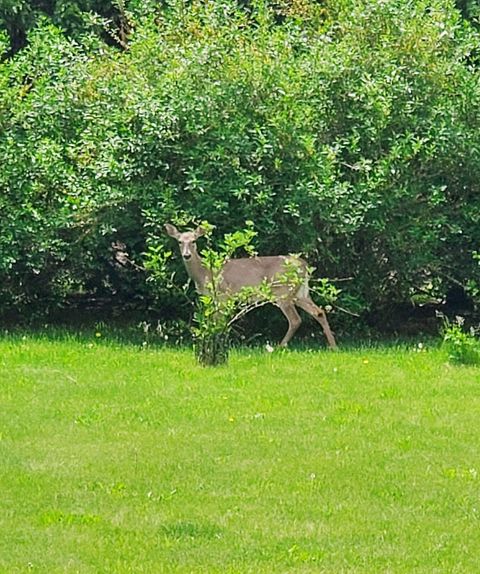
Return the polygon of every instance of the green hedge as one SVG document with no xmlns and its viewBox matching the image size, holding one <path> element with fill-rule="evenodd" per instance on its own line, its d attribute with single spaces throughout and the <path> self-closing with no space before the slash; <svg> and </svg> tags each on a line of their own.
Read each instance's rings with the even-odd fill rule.
<svg viewBox="0 0 480 574">
<path fill-rule="evenodd" d="M 114 297 L 117 302 L 132 300 L 162 306 L 178 300 L 161 281 L 148 282 L 146 273 L 114 263 L 111 243 L 122 242 L 138 265 L 151 247 L 173 248 L 161 227 L 167 220 L 184 227 L 205 219 L 218 226 L 218 234 L 244 227 L 245 220 L 255 221 L 260 253 L 303 252 L 322 276 L 351 279 L 341 284 L 344 305 L 363 312 L 420 294 L 442 295 L 457 281 L 474 292 L 480 277 L 480 268 L 473 254 L 480 246 L 480 85 L 475 61 L 479 47 L 479 35 L 462 19 L 450 1 L 365 1 L 333 3 L 334 9 L 297 11 L 279 25 L 265 7 L 248 14 L 228 2 L 172 3 L 156 16 L 138 17 L 126 51 L 120 52 L 87 35 L 79 45 L 45 20 L 30 34 L 28 46 L 2 64 L 0 72 L 0 304 L 2 309 L 46 309 L 82 295 Z M 172 262 L 171 272 L 181 269 L 178 259 Z"/>
</svg>

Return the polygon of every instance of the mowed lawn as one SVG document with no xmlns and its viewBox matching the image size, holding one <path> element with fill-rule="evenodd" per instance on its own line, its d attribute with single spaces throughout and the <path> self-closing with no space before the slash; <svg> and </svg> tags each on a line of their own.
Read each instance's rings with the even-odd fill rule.
<svg viewBox="0 0 480 574">
<path fill-rule="evenodd" d="M 228 367 L 198 368 L 190 350 L 144 349 L 107 342 L 6 337 L 0 343 L 0 572 L 61 573 L 281 573 L 285 572 L 372 573 L 470 573 L 479 572 L 480 526 L 480 370 L 473 368 L 448 366 L 441 350 L 385 349 L 272 353 L 247 350 L 233 353 Z"/>
</svg>

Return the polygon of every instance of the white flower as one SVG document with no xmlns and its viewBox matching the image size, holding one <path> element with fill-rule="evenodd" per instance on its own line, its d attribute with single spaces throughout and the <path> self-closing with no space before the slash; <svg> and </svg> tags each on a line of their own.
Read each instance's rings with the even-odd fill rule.
<svg viewBox="0 0 480 574">
<path fill-rule="evenodd" d="M 265 347 L 265 348 L 268 353 L 272 353 L 274 350 L 274 349 L 271 345 L 267 343 Z"/>
</svg>

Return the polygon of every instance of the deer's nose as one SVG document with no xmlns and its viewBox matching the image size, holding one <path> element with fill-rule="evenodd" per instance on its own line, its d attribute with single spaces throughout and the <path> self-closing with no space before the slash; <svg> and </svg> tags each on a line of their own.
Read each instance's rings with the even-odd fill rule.
<svg viewBox="0 0 480 574">
<path fill-rule="evenodd" d="M 183 258 L 187 260 L 191 258 L 191 254 L 189 253 L 187 253 L 183 255 Z"/>
</svg>

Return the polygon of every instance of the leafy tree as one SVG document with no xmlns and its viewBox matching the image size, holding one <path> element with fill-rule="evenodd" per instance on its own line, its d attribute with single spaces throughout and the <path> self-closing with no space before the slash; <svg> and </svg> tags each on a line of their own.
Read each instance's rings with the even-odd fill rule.
<svg viewBox="0 0 480 574">
<path fill-rule="evenodd" d="M 280 21 L 266 3 L 255 6 L 255 15 L 231 2 L 172 2 L 162 7 L 127 5 L 132 23 L 125 52 L 106 45 L 90 33 L 74 39 L 46 19 L 28 32 L 28 44 L 0 67 L 0 213 L 0 287 L 3 309 L 62 304 L 70 298 L 88 295 L 157 306 L 166 314 L 173 297 L 180 309 L 180 299 L 146 278 L 135 266 L 118 265 L 114 245 L 124 244 L 130 259 L 140 264 L 150 245 L 168 247 L 160 230 L 165 220 L 184 225 L 207 218 L 223 233 L 240 228 L 247 219 L 257 223 L 259 253 L 303 252 L 324 277 L 345 278 L 338 304 L 365 314 L 423 293 L 442 298 L 452 284 L 479 285 L 479 267 L 472 254 L 478 250 L 480 239 L 478 183 L 480 179 L 479 80 L 472 58 L 479 47 L 479 36 L 449 0 L 344 1 L 317 5 L 318 11 L 303 11 L 292 3 Z M 180 278 L 183 271 L 177 261 L 168 268 Z"/>
<path fill-rule="evenodd" d="M 27 44 L 28 32 L 36 27 L 42 18 L 46 18 L 61 29 L 69 36 L 79 39 L 88 32 L 95 30 L 108 42 L 120 46 L 124 46 L 129 29 L 128 14 L 123 0 L 0 0 L 0 24 L 8 33 L 10 40 L 10 46 L 9 55 L 13 55 Z"/>
</svg>

